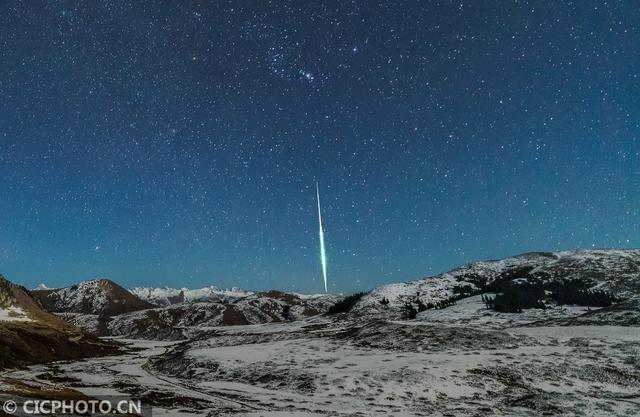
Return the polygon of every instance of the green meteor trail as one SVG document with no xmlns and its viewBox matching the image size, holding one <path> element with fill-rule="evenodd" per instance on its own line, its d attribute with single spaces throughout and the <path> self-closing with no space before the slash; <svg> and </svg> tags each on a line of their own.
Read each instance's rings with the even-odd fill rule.
<svg viewBox="0 0 640 417">
<path fill-rule="evenodd" d="M 320 251 L 321 262 L 323 274 L 325 292 L 328 292 L 327 279 L 327 263 L 325 246 L 323 226 L 322 224 L 321 207 L 320 203 L 319 186 L 316 182 L 317 195 L 318 213 L 319 229 Z"/>
</svg>

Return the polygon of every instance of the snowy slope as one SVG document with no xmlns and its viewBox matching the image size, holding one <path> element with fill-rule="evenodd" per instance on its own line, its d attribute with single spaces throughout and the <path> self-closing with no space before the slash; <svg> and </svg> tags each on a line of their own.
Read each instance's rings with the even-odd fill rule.
<svg viewBox="0 0 640 417">
<path fill-rule="evenodd" d="M 540 280 L 544 282 L 580 279 L 584 279 L 593 283 L 592 288 L 610 291 L 624 300 L 640 293 L 640 250 L 578 250 L 552 253 L 541 252 L 529 253 L 501 260 L 475 262 L 439 275 L 419 280 L 402 283 L 396 283 L 378 287 L 362 298 L 352 311 L 353 315 L 380 312 L 395 312 L 406 303 L 413 303 L 418 295 L 423 303 L 437 302 L 454 296 L 456 287 L 477 290 L 483 285 L 487 285 L 498 279 L 515 279 L 522 278 L 532 281 Z M 389 303 L 386 307 L 380 302 L 385 298 Z"/>
<path fill-rule="evenodd" d="M 109 279 L 96 279 L 82 282 L 66 288 L 41 290 L 34 290 L 30 293 L 39 300 L 46 309 L 51 312 L 61 313 L 65 312 L 108 315 L 108 316 L 146 309 L 155 307 L 149 303 L 140 299 Z"/>
<path fill-rule="evenodd" d="M 0 321 L 15 321 L 28 322 L 33 321 L 28 315 L 21 307 L 17 306 L 9 306 L 7 307 L 0 307 Z"/>
</svg>

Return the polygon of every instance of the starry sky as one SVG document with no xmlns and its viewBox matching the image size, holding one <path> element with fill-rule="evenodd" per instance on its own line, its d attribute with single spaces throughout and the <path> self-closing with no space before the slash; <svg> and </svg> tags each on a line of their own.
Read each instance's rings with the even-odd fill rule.
<svg viewBox="0 0 640 417">
<path fill-rule="evenodd" d="M 126 286 L 215 286 L 319 292 L 323 289 L 319 257 L 315 185 L 319 182 L 327 244 L 329 291 L 349 292 L 430 275 L 473 260 L 499 258 L 527 251 L 640 246 L 640 7 L 636 1 L 322 1 L 6 1 L 0 7 L 0 272 L 19 284 L 59 286 L 104 275 Z"/>
</svg>

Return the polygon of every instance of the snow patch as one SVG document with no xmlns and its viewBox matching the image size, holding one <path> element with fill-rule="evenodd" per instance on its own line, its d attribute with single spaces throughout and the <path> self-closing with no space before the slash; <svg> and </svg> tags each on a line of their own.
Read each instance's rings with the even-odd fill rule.
<svg viewBox="0 0 640 417">
<path fill-rule="evenodd" d="M 9 306 L 11 307 L 0 308 L 0 321 L 12 321 L 29 322 L 34 321 L 28 317 L 27 313 L 21 308 L 17 306 Z"/>
</svg>

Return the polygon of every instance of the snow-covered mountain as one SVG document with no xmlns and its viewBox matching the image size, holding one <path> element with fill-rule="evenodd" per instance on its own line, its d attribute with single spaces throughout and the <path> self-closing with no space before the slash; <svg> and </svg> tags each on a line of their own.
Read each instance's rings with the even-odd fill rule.
<svg viewBox="0 0 640 417">
<path fill-rule="evenodd" d="M 10 282 L 0 274 L 0 368 L 12 367 L 55 360 L 70 359 L 117 352 L 117 347 L 109 343 L 101 341 L 93 336 L 86 334 L 76 327 L 43 310 L 36 299 L 34 299 L 26 289 Z"/>
<path fill-rule="evenodd" d="M 52 289 L 45 284 L 44 283 L 40 283 L 39 285 L 32 289 L 32 291 L 41 290 L 47 290 Z"/>
<path fill-rule="evenodd" d="M 338 301 L 345 297 L 334 295 L 302 295 L 277 291 L 263 292 L 250 292 L 237 289 L 225 290 L 213 286 L 200 289 L 134 288 L 129 292 L 109 281 L 98 280 L 59 290 L 33 291 L 52 312 L 65 313 L 65 318 L 84 329 L 99 334 L 151 338 L 172 338 L 181 337 L 192 329 L 216 326 L 258 324 L 294 321 L 325 313 Z M 404 316 L 408 306 L 420 312 L 474 297 L 480 299 L 481 295 L 499 293 L 504 283 L 516 283 L 525 289 L 544 287 L 540 302 L 547 308 L 544 314 L 528 313 L 537 320 L 570 318 L 579 312 L 562 308 L 552 311 L 551 307 L 559 306 L 552 300 L 552 289 L 562 284 L 579 282 L 584 291 L 602 291 L 615 297 L 620 303 L 606 315 L 594 315 L 590 320 L 606 320 L 614 316 L 619 321 L 629 322 L 640 318 L 635 315 L 629 316 L 624 306 L 637 306 L 632 297 L 640 297 L 640 250 L 588 250 L 550 253 L 542 252 L 528 253 L 500 260 L 475 262 L 429 278 L 381 286 L 364 295 L 348 309 L 347 317 L 354 319 L 377 317 L 396 319 Z M 475 305 L 482 302 L 477 300 L 468 305 Z M 432 313 L 429 317 L 436 318 L 439 314 Z M 121 296 L 113 297 L 114 292 Z"/>
<path fill-rule="evenodd" d="M 32 295 L 39 300 L 47 311 L 57 313 L 79 313 L 111 316 L 129 312 L 148 309 L 156 306 L 142 300 L 114 282 L 108 279 L 96 279 L 82 282 L 69 287 L 56 289 L 40 289 L 31 291 Z"/>
<path fill-rule="evenodd" d="M 389 284 L 377 288 L 362 297 L 351 311 L 352 315 L 376 313 L 396 315 L 407 304 L 416 305 L 418 300 L 425 305 L 434 304 L 454 298 L 461 298 L 486 291 L 490 291 L 492 284 L 507 281 L 516 281 L 534 284 L 539 283 L 546 285 L 565 282 L 580 281 L 584 283 L 586 289 L 608 291 L 623 301 L 640 295 L 640 250 L 608 250 L 582 250 L 555 252 L 536 252 L 524 254 L 500 260 L 474 262 L 439 275 L 409 282 Z"/>
<path fill-rule="evenodd" d="M 160 340 L 183 338 L 192 331 L 215 326 L 242 325 L 289 322 L 303 319 L 323 313 L 342 296 L 330 295 L 302 296 L 278 291 L 250 293 L 246 296 L 224 301 L 190 302 L 183 302 L 162 307 L 132 312 L 111 317 L 101 316 L 93 314 L 60 314 L 63 318 L 92 333 L 104 336 L 122 336 Z"/>
<path fill-rule="evenodd" d="M 161 339 L 182 337 L 185 329 L 224 325 L 239 325 L 294 321 L 323 313 L 341 296 L 329 295 L 303 295 L 278 291 L 260 292 L 243 291 L 237 288 L 223 289 L 213 286 L 198 289 L 150 288 L 134 288 L 130 291 L 107 279 L 97 279 L 58 289 L 37 289 L 30 291 L 44 308 L 87 331 L 102 336 L 128 336 Z"/>
<path fill-rule="evenodd" d="M 236 287 L 229 289 L 221 289 L 215 286 L 206 287 L 197 289 L 182 288 L 180 289 L 165 287 L 161 288 L 145 287 L 134 287 L 129 290 L 139 298 L 152 304 L 159 306 L 167 306 L 181 303 L 206 302 L 228 302 L 255 294 L 252 292 L 244 291 Z"/>
</svg>

